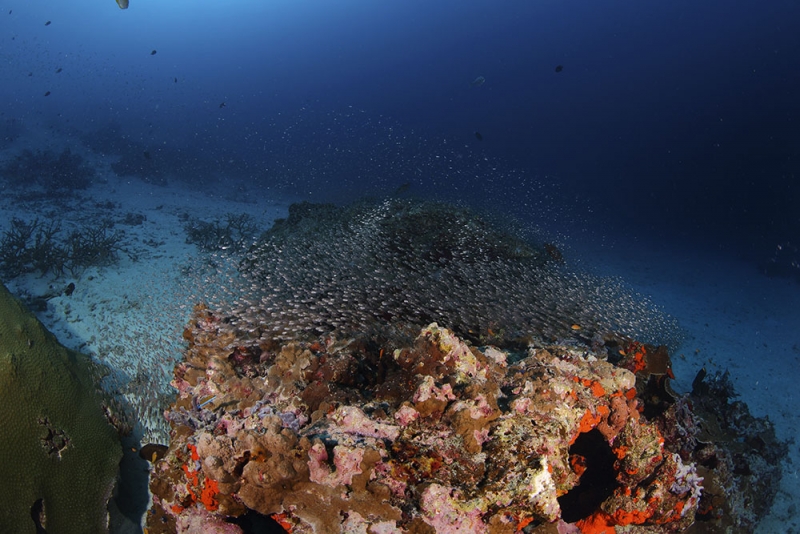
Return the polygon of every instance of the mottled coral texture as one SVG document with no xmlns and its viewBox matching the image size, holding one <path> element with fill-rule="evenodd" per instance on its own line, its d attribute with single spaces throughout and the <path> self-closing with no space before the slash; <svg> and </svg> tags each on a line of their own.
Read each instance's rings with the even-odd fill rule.
<svg viewBox="0 0 800 534">
<path fill-rule="evenodd" d="M 174 384 L 180 395 L 167 414 L 172 426 L 170 451 L 155 467 L 151 486 L 155 502 L 148 521 L 150 532 L 191 531 L 191 525 L 200 520 L 215 524 L 251 511 L 270 517 L 290 532 L 330 534 L 342 532 L 503 533 L 553 528 L 577 532 L 678 532 L 691 525 L 703 494 L 703 482 L 688 454 L 678 454 L 694 437 L 693 430 L 670 431 L 675 419 L 642 416 L 636 375 L 582 346 L 532 346 L 517 355 L 492 347 L 475 348 L 434 323 L 423 329 L 409 347 L 377 337 L 294 342 L 281 345 L 246 341 L 209 310 L 199 306 L 185 335 L 190 344 L 184 361 L 176 368 Z M 597 503 L 585 511 L 572 504 L 571 489 L 591 490 L 588 473 L 600 470 L 595 459 L 575 452 L 593 435 L 607 452 L 609 477 L 602 492 L 589 492 Z M 666 443 L 659 425 L 675 438 Z"/>
</svg>

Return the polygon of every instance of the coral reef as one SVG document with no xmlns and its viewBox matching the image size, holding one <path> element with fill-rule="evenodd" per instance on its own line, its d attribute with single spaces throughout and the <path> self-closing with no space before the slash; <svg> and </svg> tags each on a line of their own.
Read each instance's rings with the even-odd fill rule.
<svg viewBox="0 0 800 534">
<path fill-rule="evenodd" d="M 17 156 L 6 163 L 0 171 L 0 175 L 4 176 L 10 186 L 28 188 L 33 185 L 39 186 L 47 196 L 54 197 L 72 193 L 76 191 L 88 188 L 95 173 L 94 169 L 86 164 L 82 156 L 72 153 L 68 147 L 58 155 L 48 150 L 35 152 L 25 149 Z"/>
<path fill-rule="evenodd" d="M 258 233 L 258 227 L 251 215 L 244 213 L 240 214 L 228 213 L 223 221 L 218 219 L 211 221 L 205 221 L 187 216 L 184 226 L 187 235 L 186 242 L 197 245 L 200 249 L 208 252 L 213 251 L 243 252 L 252 245 Z"/>
<path fill-rule="evenodd" d="M 10 228 L 4 232 L 0 244 L 0 272 L 7 278 L 12 278 L 25 273 L 37 272 L 41 274 L 53 273 L 59 275 L 68 269 L 73 275 L 90 266 L 105 266 L 113 264 L 118 260 L 118 253 L 123 235 L 121 231 L 111 231 L 113 223 L 109 221 L 102 221 L 72 230 L 64 237 L 59 223 L 54 221 L 42 222 L 37 218 L 30 222 L 15 217 L 11 221 Z"/>
<path fill-rule="evenodd" d="M 178 398 L 165 414 L 171 428 L 169 448 L 153 448 L 151 486 L 154 501 L 147 518 L 148 532 L 191 532 L 199 523 L 220 532 L 240 532 L 243 517 L 270 518 L 274 526 L 295 533 L 611 533 L 682 532 L 699 523 L 709 532 L 752 528 L 756 520 L 738 504 L 768 508 L 775 494 L 751 491 L 769 477 L 780 477 L 778 466 L 786 453 L 765 421 L 733 415 L 713 423 L 723 434 L 707 437 L 706 421 L 692 406 L 716 406 L 721 414 L 728 399 L 701 380 L 692 396 L 678 397 L 668 387 L 672 374 L 668 348 L 635 341 L 641 335 L 667 343 L 676 339 L 674 323 L 615 283 L 569 270 L 561 252 L 552 245 L 537 245 L 498 229 L 466 209 L 414 200 L 390 200 L 349 206 L 299 204 L 243 255 L 235 270 L 215 263 L 227 300 L 197 307 L 184 335 L 189 347 L 173 375 Z M 736 450 L 739 435 L 762 447 Z"/>
<path fill-rule="evenodd" d="M 149 532 L 188 532 L 201 520 L 224 532 L 240 532 L 234 518 L 257 511 L 293 533 L 384 532 L 492 533 L 543 532 L 607 533 L 622 532 L 680 532 L 701 519 L 713 528 L 727 524 L 750 525 L 735 506 L 719 507 L 707 488 L 726 484 L 725 462 L 709 463 L 707 446 L 721 459 L 730 443 L 701 443 L 701 428 L 690 399 L 670 396 L 663 350 L 609 335 L 599 345 L 533 343 L 524 351 L 514 352 L 487 345 L 476 348 L 434 322 L 415 333 L 396 325 L 346 338 L 325 334 L 314 340 L 268 341 L 236 326 L 236 319 L 198 306 L 184 335 L 189 344 L 184 360 L 176 368 L 173 384 L 180 394 L 166 414 L 172 428 L 169 449 L 153 463 L 151 485 L 154 501 L 147 520 Z M 743 484 L 725 488 L 724 498 L 736 502 L 762 498 Z"/>
<path fill-rule="evenodd" d="M 706 498 L 701 507 L 701 516 L 704 521 L 730 524 L 736 532 L 754 531 L 760 518 L 766 515 L 778 491 L 782 473 L 782 462 L 787 458 L 788 444 L 777 439 L 770 419 L 753 417 L 744 402 L 733 400 L 736 395 L 727 373 L 707 376 L 704 368 L 695 379 L 691 398 L 691 409 L 702 424 L 694 442 L 699 474 L 711 469 L 717 476 L 707 484 Z M 676 423 L 673 427 L 676 431 L 685 432 L 688 408 L 679 402 L 666 415 Z M 708 532 L 724 532 L 724 529 L 708 530 Z"/>
<path fill-rule="evenodd" d="M 117 418 L 114 405 L 96 391 L 97 370 L 88 358 L 64 348 L 0 283 L 0 389 L 3 403 L 0 407 L 0 477 L 3 482 L 0 492 L 0 531 L 24 534 L 37 532 L 84 533 L 107 531 L 108 517 L 106 506 L 112 492 L 122 451 L 117 431 L 109 422 Z"/>
</svg>

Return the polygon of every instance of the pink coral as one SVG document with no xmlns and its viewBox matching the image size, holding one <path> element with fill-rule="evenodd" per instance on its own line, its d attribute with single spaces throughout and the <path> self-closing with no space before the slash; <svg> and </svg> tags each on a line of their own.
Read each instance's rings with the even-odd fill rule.
<svg viewBox="0 0 800 534">
<path fill-rule="evenodd" d="M 362 473 L 360 466 L 364 456 L 364 449 L 349 447 L 338 445 L 334 447 L 333 452 L 335 471 L 332 472 L 328 463 L 328 455 L 324 445 L 318 442 L 314 444 L 308 452 L 309 459 L 308 463 L 309 467 L 310 481 L 332 487 L 351 484 L 354 476 Z"/>
<path fill-rule="evenodd" d="M 395 425 L 377 422 L 372 420 L 360 409 L 354 406 L 341 406 L 329 416 L 329 419 L 338 425 L 338 430 L 345 433 L 382 439 L 385 438 L 392 440 L 397 438 L 400 431 L 399 427 Z"/>
<path fill-rule="evenodd" d="M 437 534 L 460 534 L 465 533 L 480 534 L 487 532 L 487 528 L 481 519 L 482 511 L 475 503 L 465 503 L 454 489 L 437 483 L 432 483 L 423 490 L 420 500 L 420 506 L 423 520 L 435 529 Z"/>
</svg>

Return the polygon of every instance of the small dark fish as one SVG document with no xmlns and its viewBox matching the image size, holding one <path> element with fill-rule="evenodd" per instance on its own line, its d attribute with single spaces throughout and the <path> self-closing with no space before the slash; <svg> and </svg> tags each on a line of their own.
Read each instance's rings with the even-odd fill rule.
<svg viewBox="0 0 800 534">
<path fill-rule="evenodd" d="M 143 154 L 144 158 L 148 160 L 152 159 L 151 158 L 151 153 L 150 155 L 149 151 L 144 151 Z"/>
<path fill-rule="evenodd" d="M 50 95 L 51 93 L 50 91 L 46 91 L 44 94 L 45 97 Z"/>
<path fill-rule="evenodd" d="M 694 379 L 692 383 L 692 392 L 696 394 L 702 394 L 705 389 L 707 391 L 708 385 L 703 383 L 707 373 L 705 366 L 699 370 Z"/>
<path fill-rule="evenodd" d="M 483 137 L 481 133 L 476 131 L 474 135 L 478 141 L 482 141 L 483 139 Z"/>
<path fill-rule="evenodd" d="M 152 57 L 152 55 L 156 55 L 157 54 L 157 50 L 153 49 L 150 54 Z"/>
<path fill-rule="evenodd" d="M 561 65 L 557 65 L 555 68 L 555 72 L 558 73 L 562 71 L 563 70 L 563 66 Z"/>
<path fill-rule="evenodd" d="M 10 15 L 12 12 L 12 10 L 9 10 L 8 14 Z"/>
<path fill-rule="evenodd" d="M 226 103 L 225 102 L 221 102 L 223 103 L 220 103 L 219 107 L 220 109 L 226 107 Z"/>
<path fill-rule="evenodd" d="M 411 186 L 411 182 L 406 182 L 402 184 L 394 191 L 394 196 L 398 196 L 403 194 L 409 190 Z"/>
<path fill-rule="evenodd" d="M 178 80 L 176 76 L 174 79 L 174 83 L 178 83 Z"/>
<path fill-rule="evenodd" d="M 61 68 L 57 68 L 55 72 L 56 73 L 58 73 L 62 72 L 63 69 Z"/>
<path fill-rule="evenodd" d="M 482 76 L 477 76 L 470 84 L 471 87 L 477 87 L 481 86 L 485 83 L 486 79 Z"/>
<path fill-rule="evenodd" d="M 48 20 L 48 21 L 43 25 L 48 26 L 51 24 L 51 21 Z"/>
<path fill-rule="evenodd" d="M 31 72 L 29 72 L 28 76 L 31 77 L 33 76 L 33 73 Z"/>
<path fill-rule="evenodd" d="M 65 287 L 64 291 L 64 295 L 68 296 L 72 295 L 75 289 L 75 285 L 72 281 Z"/>
</svg>

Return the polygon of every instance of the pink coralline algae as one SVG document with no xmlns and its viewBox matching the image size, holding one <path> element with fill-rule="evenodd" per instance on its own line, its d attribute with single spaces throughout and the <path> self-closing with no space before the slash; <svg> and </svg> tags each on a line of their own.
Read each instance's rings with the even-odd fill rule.
<svg viewBox="0 0 800 534">
<path fill-rule="evenodd" d="M 692 525 L 709 502 L 703 487 L 715 477 L 714 471 L 698 465 L 693 452 L 699 443 L 696 421 L 688 404 L 670 400 L 668 409 L 646 416 L 648 404 L 639 392 L 655 377 L 610 363 L 606 353 L 578 345 L 532 345 L 516 355 L 494 347 L 473 347 L 434 323 L 424 328 L 407 347 L 384 337 L 322 338 L 316 341 L 251 342 L 201 305 L 184 335 L 190 344 L 183 362 L 176 368 L 174 384 L 180 395 L 166 415 L 172 427 L 169 451 L 153 465 L 151 484 L 154 503 L 148 518 L 148 532 L 190 532 L 198 520 L 220 529 L 248 512 L 267 516 L 292 533 L 413 533 L 618 532 L 680 532 Z M 648 352 L 637 344 L 639 355 Z"/>
</svg>

